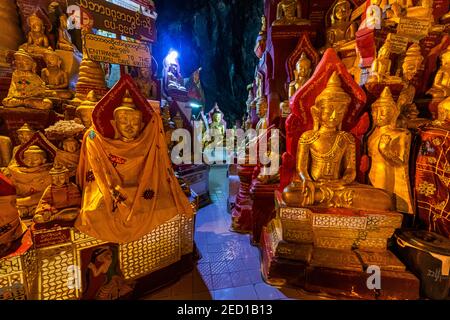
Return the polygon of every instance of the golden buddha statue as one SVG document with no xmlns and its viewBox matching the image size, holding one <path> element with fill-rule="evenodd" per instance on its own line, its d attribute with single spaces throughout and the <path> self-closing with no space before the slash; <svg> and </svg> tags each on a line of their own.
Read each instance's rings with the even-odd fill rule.
<svg viewBox="0 0 450 320">
<path fill-rule="evenodd" d="M 379 49 L 377 57 L 373 62 L 371 68 L 371 74 L 368 79 L 368 83 L 374 82 L 392 83 L 400 83 L 401 79 L 398 77 L 390 75 L 391 66 L 390 53 L 390 38 L 388 35 L 388 38 L 381 48 Z"/>
<path fill-rule="evenodd" d="M 442 127 L 447 127 L 447 129 L 450 125 L 450 97 L 447 97 L 437 105 L 439 106 L 437 107 L 438 111 L 437 119 L 433 121 L 433 125 L 439 126 Z"/>
<path fill-rule="evenodd" d="M 264 14 L 263 16 L 262 14 L 261 19 L 261 28 L 259 32 L 259 35 L 263 36 L 264 35 L 267 33 L 267 19 Z"/>
<path fill-rule="evenodd" d="M 95 90 L 91 90 L 86 97 L 86 99 L 77 107 L 76 112 L 77 115 L 87 130 L 92 124 L 92 114 L 96 104 L 98 101 L 98 99 L 94 91 Z"/>
<path fill-rule="evenodd" d="M 450 44 L 446 49 L 441 55 L 441 65 L 435 76 L 432 88 L 429 89 L 427 93 L 432 95 L 433 98 L 444 98 L 450 96 Z"/>
<path fill-rule="evenodd" d="M 225 134 L 225 128 L 226 130 L 223 120 L 223 115 L 218 106 L 217 103 L 216 103 L 213 111 L 211 115 L 211 119 L 209 127 L 211 132 L 212 132 L 211 135 L 219 135 L 224 136 Z"/>
<path fill-rule="evenodd" d="M 62 14 L 59 18 L 59 24 L 58 35 L 57 48 L 61 50 L 68 51 L 70 51 L 78 53 L 78 49 L 76 47 L 72 42 L 71 36 L 70 35 L 67 29 L 68 29 L 68 19 L 66 14 Z"/>
<path fill-rule="evenodd" d="M 267 116 L 268 107 L 267 98 L 264 96 L 259 99 L 258 100 L 256 104 L 256 111 L 259 118 L 259 120 L 256 126 L 256 131 L 260 130 L 261 129 L 268 129 Z"/>
<path fill-rule="evenodd" d="M 416 90 L 414 86 L 411 82 L 421 66 L 424 59 L 421 53 L 421 49 L 418 43 L 413 43 L 408 49 L 402 65 L 402 74 L 404 86 L 398 98 L 397 103 L 400 109 L 400 115 L 398 121 L 398 127 L 411 127 L 418 119 L 419 112 L 414 102 Z"/>
<path fill-rule="evenodd" d="M 76 175 L 76 172 L 79 161 L 80 151 L 80 143 L 76 139 L 72 137 L 67 137 L 62 143 L 62 150 L 59 149 L 57 150 L 55 160 L 54 158 L 55 165 L 63 166 L 68 170 L 70 178 Z"/>
<path fill-rule="evenodd" d="M 47 51 L 44 55 L 44 59 L 46 63 L 46 68 L 42 68 L 41 75 L 42 80 L 46 83 L 47 87 L 47 95 L 50 96 L 57 97 L 61 99 L 70 99 L 73 97 L 73 93 L 69 90 L 68 91 L 69 82 L 67 73 L 63 70 L 62 65 L 62 60 L 56 52 L 52 51 Z"/>
<path fill-rule="evenodd" d="M 24 123 L 24 125 L 16 131 L 19 142 L 19 145 L 15 146 L 12 151 L 11 160 L 8 165 L 15 165 L 16 163 L 15 156 L 18 150 L 34 136 L 36 132 L 33 128 L 26 123 Z"/>
<path fill-rule="evenodd" d="M 307 57 L 305 53 L 303 52 L 300 57 L 296 64 L 294 72 L 294 80 L 290 82 L 289 87 L 289 98 L 293 96 L 306 82 L 309 78 L 311 74 L 312 68 L 312 64 L 311 60 Z"/>
<path fill-rule="evenodd" d="M 151 72 L 150 68 L 144 67 L 146 68 L 139 68 L 138 75 L 138 76 L 135 80 L 135 82 L 138 86 L 140 90 L 147 99 L 157 99 L 157 86 L 156 82 L 152 79 Z"/>
<path fill-rule="evenodd" d="M 276 20 L 272 24 L 273 26 L 282 25 L 310 25 L 311 22 L 309 20 L 301 18 L 301 5 L 300 1 L 296 0 L 281 0 L 277 6 L 277 13 Z"/>
<path fill-rule="evenodd" d="M 27 42 L 19 47 L 20 48 L 31 54 L 42 54 L 48 50 L 54 50 L 50 47 L 48 38 L 45 34 L 45 27 L 43 22 L 41 18 L 39 18 L 35 13 L 29 17 L 27 21 L 29 26 L 30 30 L 27 37 Z"/>
<path fill-rule="evenodd" d="M 339 0 L 332 9 L 331 14 L 331 26 L 327 28 L 326 35 L 326 48 L 333 47 L 337 47 L 346 43 L 347 42 L 356 38 L 356 34 L 357 28 L 356 24 L 350 21 L 351 13 L 351 6 L 349 0 Z"/>
<path fill-rule="evenodd" d="M 179 111 L 178 110 L 176 114 L 173 118 L 173 120 L 177 129 L 184 128 L 184 121 Z"/>
<path fill-rule="evenodd" d="M 406 16 L 407 18 L 411 18 L 433 22 L 434 22 L 433 9 L 433 0 L 421 0 L 420 2 L 420 6 L 413 6 L 406 8 Z"/>
<path fill-rule="evenodd" d="M 36 69 L 36 63 L 30 55 L 22 50 L 20 50 L 14 53 L 14 58 L 16 69 L 13 73 L 11 83 L 7 97 L 3 99 L 3 105 L 6 107 L 27 107 L 46 110 L 52 108 L 52 103 L 50 99 L 45 98 L 46 92 L 45 82 L 35 73 Z"/>
<path fill-rule="evenodd" d="M 38 146 L 32 145 L 23 153 L 23 161 L 26 166 L 20 166 L 17 164 L 13 164 L 8 167 L 11 179 L 16 187 L 17 193 L 17 206 L 21 216 L 26 216 L 32 214 L 42 195 L 47 186 L 51 184 L 51 179 L 49 174 L 52 164 L 47 162 L 47 153 Z"/>
<path fill-rule="evenodd" d="M 296 160 L 296 173 L 292 182 L 284 190 L 282 195 L 283 199 L 288 206 L 297 207 L 313 206 L 324 207 L 348 208 L 366 210 L 391 210 L 393 206 L 393 200 L 390 194 L 386 191 L 369 186 L 356 183 L 356 154 L 355 139 L 352 134 L 339 129 L 346 114 L 351 101 L 350 96 L 341 88 L 341 80 L 335 71 L 330 78 L 326 88 L 315 98 L 315 105 L 312 109 L 313 117 L 315 121 L 314 129 L 303 133 L 299 139 Z"/>
<path fill-rule="evenodd" d="M 372 104 L 372 116 L 375 127 L 368 140 L 368 153 L 371 159 L 371 166 L 369 174 L 369 181 L 374 187 L 386 190 L 394 194 L 396 205 L 396 210 L 400 212 L 412 214 L 414 212 L 413 203 L 409 177 L 409 157 L 411 145 L 411 134 L 408 129 L 397 128 L 397 121 L 400 111 L 390 92 L 389 87 L 385 87 L 379 99 Z"/>
<path fill-rule="evenodd" d="M 147 121 L 149 111 L 135 105 L 127 89 L 120 105 L 116 107 L 112 113 L 112 119 L 105 119 L 113 107 L 106 113 L 94 118 L 94 124 L 85 135 L 77 177 L 78 184 L 83 191 L 81 210 L 75 225 L 78 230 L 100 240 L 122 243 L 138 240 L 162 224 L 179 215 L 185 215 L 191 217 L 193 213 L 189 201 L 183 193 L 174 175 L 169 158 L 161 121 L 158 113 L 151 113 L 151 119 Z M 111 123 L 115 130 L 115 137 L 104 136 L 102 124 Z M 116 94 L 113 87 L 111 94 Z M 147 115 L 144 119 L 144 111 Z"/>
<path fill-rule="evenodd" d="M 81 204 L 81 194 L 77 185 L 73 183 L 69 182 L 69 170 L 63 166 L 55 165 L 49 172 L 51 179 L 51 184 L 45 190 L 38 204 L 33 217 L 33 221 L 37 224 L 47 223 L 53 221 L 74 221 L 77 217 L 79 213 Z"/>
</svg>

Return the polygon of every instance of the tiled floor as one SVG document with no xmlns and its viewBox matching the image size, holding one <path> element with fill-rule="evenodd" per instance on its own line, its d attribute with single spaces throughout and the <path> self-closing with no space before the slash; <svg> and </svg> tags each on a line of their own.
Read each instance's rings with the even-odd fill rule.
<svg viewBox="0 0 450 320">
<path fill-rule="evenodd" d="M 207 300 L 211 299 L 224 300 L 262 300 L 285 299 L 317 299 L 300 291 L 291 289 L 278 289 L 263 282 L 260 270 L 260 254 L 258 248 L 250 245 L 249 235 L 233 233 L 229 229 L 232 216 L 226 211 L 227 203 L 228 183 L 225 166 L 211 168 L 210 174 L 210 192 L 213 204 L 199 210 L 196 217 L 195 241 L 202 256 L 194 270 L 181 278 L 178 282 L 155 293 L 146 297 L 145 299 Z"/>
</svg>

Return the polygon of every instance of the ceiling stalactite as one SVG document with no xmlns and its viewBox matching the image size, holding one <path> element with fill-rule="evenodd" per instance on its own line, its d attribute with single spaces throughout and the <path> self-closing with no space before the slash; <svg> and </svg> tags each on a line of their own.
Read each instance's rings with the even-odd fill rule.
<svg viewBox="0 0 450 320">
<path fill-rule="evenodd" d="M 162 61 L 167 53 L 171 48 L 180 52 L 181 73 L 186 79 L 196 68 L 202 67 L 201 77 L 206 97 L 206 110 L 210 110 L 216 101 L 224 112 L 227 123 L 232 124 L 236 119 L 240 119 L 245 111 L 245 101 L 247 97 L 246 85 L 252 81 L 257 58 L 253 52 L 255 41 L 261 26 L 261 16 L 263 12 L 263 0 L 246 1 L 232 0 L 221 0 L 217 1 L 205 0 L 158 0 L 156 3 L 158 15 L 157 25 L 158 39 L 153 48 L 153 53 L 161 68 Z"/>
</svg>

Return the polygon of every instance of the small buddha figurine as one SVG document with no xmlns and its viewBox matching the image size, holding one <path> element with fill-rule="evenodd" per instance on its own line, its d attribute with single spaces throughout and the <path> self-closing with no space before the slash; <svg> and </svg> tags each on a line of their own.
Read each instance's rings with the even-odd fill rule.
<svg viewBox="0 0 450 320">
<path fill-rule="evenodd" d="M 390 36 L 388 38 L 381 48 L 379 49 L 377 57 L 373 62 L 371 68 L 371 74 L 368 79 L 369 83 L 373 82 L 396 83 L 400 83 L 401 79 L 397 77 L 390 75 L 391 66 L 390 51 L 389 46 L 390 48 Z"/>
<path fill-rule="evenodd" d="M 314 129 L 303 133 L 299 139 L 296 160 L 296 171 L 293 181 L 284 190 L 282 196 L 287 205 L 295 207 L 302 207 L 309 206 L 345 208 L 368 210 L 391 210 L 393 206 L 392 198 L 389 192 L 366 185 L 355 183 L 356 173 L 356 155 L 355 138 L 351 133 L 339 130 L 352 98 L 341 88 L 341 80 L 335 71 L 330 78 L 325 89 L 315 98 L 315 105 L 312 110 L 314 122 Z"/>
<path fill-rule="evenodd" d="M 433 125 L 446 128 L 448 130 L 450 130 L 450 97 L 448 97 L 442 101 L 438 104 L 437 110 L 438 112 L 437 119 L 433 121 Z"/>
<path fill-rule="evenodd" d="M 311 74 L 312 69 L 312 65 L 311 60 L 307 57 L 305 53 L 303 52 L 300 57 L 296 64 L 294 72 L 294 80 L 290 82 L 289 87 L 289 98 L 293 96 L 306 82 L 309 78 Z"/>
<path fill-rule="evenodd" d="M 68 19 L 66 14 L 62 14 L 59 18 L 58 39 L 57 44 L 57 48 L 61 50 L 75 52 L 75 53 L 79 53 L 78 49 L 76 47 L 72 42 L 71 36 L 70 35 L 67 29 L 68 29 Z"/>
<path fill-rule="evenodd" d="M 413 43 L 408 49 L 402 65 L 402 72 L 404 87 L 401 92 L 397 101 L 397 103 L 400 109 L 399 124 L 398 122 L 399 127 L 407 127 L 414 122 L 416 122 L 419 113 L 415 104 L 414 99 L 416 90 L 411 82 L 418 71 L 424 59 L 421 53 L 420 47 L 417 43 Z"/>
<path fill-rule="evenodd" d="M 95 90 L 91 90 L 86 97 L 86 99 L 77 107 L 76 112 L 77 115 L 87 130 L 92 124 L 92 114 L 96 104 L 98 101 L 98 99 L 94 91 Z"/>
<path fill-rule="evenodd" d="M 41 197 L 37 206 L 33 220 L 36 224 L 40 224 L 55 221 L 63 221 L 70 222 L 75 220 L 79 213 L 81 205 L 81 194 L 77 185 L 73 183 L 69 182 L 69 171 L 66 167 L 59 165 L 55 165 L 49 172 L 51 179 L 51 184 L 45 190 Z"/>
<path fill-rule="evenodd" d="M 371 5 L 367 7 L 366 12 L 366 17 L 365 24 L 367 28 L 372 29 L 377 29 L 377 30 L 381 29 L 381 10 L 380 6 L 381 0 L 371 0 Z"/>
<path fill-rule="evenodd" d="M 178 130 L 179 129 L 184 127 L 184 121 L 179 111 L 178 110 L 176 114 L 173 118 L 174 124 L 175 122 L 175 126 Z"/>
<path fill-rule="evenodd" d="M 277 6 L 277 14 L 276 19 L 273 23 L 274 26 L 279 25 L 310 25 L 310 21 L 306 19 L 301 19 L 301 5 L 300 1 L 296 0 L 281 0 Z"/>
<path fill-rule="evenodd" d="M 174 63 L 170 64 L 170 65 L 168 69 L 167 76 L 167 85 L 168 89 L 187 90 L 184 86 L 184 81 L 178 69 L 178 65 Z"/>
<path fill-rule="evenodd" d="M 69 82 L 67 73 L 63 70 L 62 65 L 62 60 L 57 53 L 53 51 L 49 51 L 44 54 L 44 58 L 47 67 L 42 69 L 41 74 L 41 78 L 46 84 L 48 89 L 46 93 L 50 96 L 55 96 L 61 99 L 70 99 L 73 97 L 73 93 L 69 90 L 68 91 Z"/>
<path fill-rule="evenodd" d="M 369 174 L 369 181 L 374 187 L 386 190 L 394 194 L 396 205 L 396 211 L 413 214 L 413 201 L 410 184 L 409 175 L 409 157 L 411 145 L 411 134 L 408 129 L 397 128 L 397 121 L 400 111 L 390 92 L 389 87 L 385 87 L 379 99 L 372 104 L 372 116 L 375 128 L 368 138 L 368 153 L 371 159 L 371 166 Z"/>
<path fill-rule="evenodd" d="M 22 50 L 20 50 L 14 53 L 14 58 L 16 69 L 13 73 L 11 83 L 7 97 L 3 99 L 3 105 L 6 107 L 26 107 L 45 110 L 52 108 L 52 101 L 46 98 L 45 99 L 46 91 L 45 83 L 36 73 L 36 63 L 30 55 Z"/>
<path fill-rule="evenodd" d="M 433 0 L 421 0 L 420 2 L 420 6 L 414 6 L 406 8 L 406 16 L 407 18 L 411 18 L 433 22 L 434 22 L 433 11 Z"/>
<path fill-rule="evenodd" d="M 345 43 L 346 42 L 355 39 L 356 35 L 357 28 L 356 24 L 350 21 L 351 13 L 351 8 L 349 0 L 339 0 L 335 5 L 332 10 L 331 15 L 331 26 L 327 28 L 326 35 L 327 42 L 326 47 L 335 47 Z"/>
<path fill-rule="evenodd" d="M 54 50 L 50 47 L 48 38 L 45 34 L 45 29 L 44 24 L 41 18 L 39 18 L 35 13 L 29 17 L 27 21 L 29 26 L 30 30 L 27 37 L 27 42 L 19 47 L 19 49 L 22 49 L 29 53 L 34 54 L 42 54 L 48 50 Z"/>
<path fill-rule="evenodd" d="M 434 98 L 444 98 L 450 96 L 450 44 L 445 51 L 441 55 L 441 65 L 435 76 L 432 88 L 429 89 L 427 93 L 429 94 Z"/>
<path fill-rule="evenodd" d="M 267 113 L 268 107 L 267 98 L 264 96 L 256 102 L 256 111 L 259 118 L 259 120 L 256 126 L 256 131 L 260 130 L 261 129 L 266 129 L 268 128 L 267 117 Z"/>
<path fill-rule="evenodd" d="M 13 182 L 17 190 L 17 206 L 22 217 L 32 213 L 46 187 L 51 184 L 51 180 L 49 174 L 52 164 L 47 162 L 47 156 L 44 150 L 37 146 L 31 146 L 24 152 L 23 157 L 24 167 L 17 164 L 8 167 Z"/>
<path fill-rule="evenodd" d="M 79 161 L 80 153 L 80 144 L 74 137 L 70 137 L 65 139 L 62 143 L 62 150 L 57 150 L 56 155 L 54 162 L 59 165 L 63 166 L 68 170 L 70 178 L 76 175 L 76 172 Z"/>
<path fill-rule="evenodd" d="M 36 131 L 31 126 L 26 123 L 24 123 L 24 125 L 16 131 L 19 142 L 19 145 L 15 146 L 12 151 L 11 160 L 9 164 L 7 165 L 15 165 L 16 163 L 15 156 L 20 147 L 21 147 L 26 143 L 35 135 Z"/>
<path fill-rule="evenodd" d="M 139 68 L 138 75 L 138 76 L 135 80 L 135 82 L 138 86 L 140 90 L 147 99 L 157 99 L 157 86 L 156 82 L 152 79 L 151 72 L 149 68 Z"/>
<path fill-rule="evenodd" d="M 223 115 L 218 106 L 217 103 L 216 103 L 213 111 L 211 115 L 211 119 L 209 127 L 211 131 L 211 135 L 216 134 L 223 136 L 225 135 L 225 126 L 223 121 L 222 116 Z"/>
</svg>

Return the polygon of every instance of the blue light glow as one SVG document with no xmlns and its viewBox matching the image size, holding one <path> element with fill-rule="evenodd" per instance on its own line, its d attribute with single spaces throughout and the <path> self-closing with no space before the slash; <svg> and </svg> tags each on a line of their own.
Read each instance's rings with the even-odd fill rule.
<svg viewBox="0 0 450 320">
<path fill-rule="evenodd" d="M 165 59 L 167 64 L 177 64 L 177 60 L 179 55 L 177 51 L 173 50 L 170 50 L 168 54 Z"/>
</svg>

